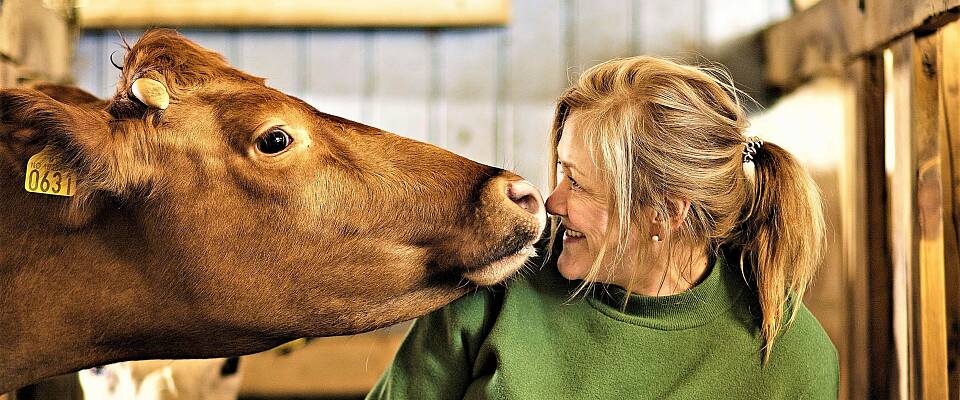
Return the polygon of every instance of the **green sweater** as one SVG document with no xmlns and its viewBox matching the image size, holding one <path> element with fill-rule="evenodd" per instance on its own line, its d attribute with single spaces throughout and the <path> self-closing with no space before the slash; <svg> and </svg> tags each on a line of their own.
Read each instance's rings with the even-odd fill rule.
<svg viewBox="0 0 960 400">
<path fill-rule="evenodd" d="M 768 364 L 761 365 L 762 354 L 755 295 L 744 283 L 738 268 L 727 265 L 721 256 L 701 283 L 685 293 L 659 297 L 630 295 L 625 312 L 622 305 L 626 291 L 614 285 L 597 285 L 590 295 L 570 300 L 570 294 L 579 282 L 563 279 L 552 262 L 537 272 L 512 280 L 504 289 L 481 289 L 416 321 L 391 365 L 367 399 L 664 399 L 837 399 L 839 381 L 838 352 L 814 316 L 802 304 L 794 322 L 777 338 Z"/>
</svg>

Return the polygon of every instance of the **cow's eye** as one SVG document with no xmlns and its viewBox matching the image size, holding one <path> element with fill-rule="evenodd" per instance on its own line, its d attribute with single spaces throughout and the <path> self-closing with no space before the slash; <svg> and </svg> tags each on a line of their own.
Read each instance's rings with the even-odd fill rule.
<svg viewBox="0 0 960 400">
<path fill-rule="evenodd" d="M 265 154 L 276 154 L 287 148 L 294 141 L 284 130 L 277 128 L 269 131 L 260 137 L 257 143 L 258 150 Z"/>
</svg>

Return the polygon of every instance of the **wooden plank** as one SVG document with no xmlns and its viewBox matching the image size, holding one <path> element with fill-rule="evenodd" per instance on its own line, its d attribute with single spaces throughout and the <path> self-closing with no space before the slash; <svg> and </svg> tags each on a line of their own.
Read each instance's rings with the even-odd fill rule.
<svg viewBox="0 0 960 400">
<path fill-rule="evenodd" d="M 960 0 L 875 0 L 866 2 L 845 0 L 823 0 L 817 4 L 766 30 L 764 34 L 764 52 L 768 61 L 767 80 L 771 85 L 789 89 L 816 74 L 840 74 L 843 64 L 913 31 L 934 29 L 956 18 Z"/>
<path fill-rule="evenodd" d="M 916 354 L 915 341 L 914 299 L 917 291 L 912 278 L 918 262 L 915 220 L 915 155 L 912 149 L 912 128 L 911 123 L 913 62 L 914 40 L 912 34 L 893 43 L 884 54 L 885 94 L 885 167 L 889 180 L 889 226 L 890 250 L 893 274 L 891 303 L 894 347 L 893 352 L 896 357 L 896 381 L 891 392 L 891 398 L 916 398 L 916 361 L 909 355 Z"/>
<path fill-rule="evenodd" d="M 503 86 L 506 108 L 500 113 L 499 126 L 504 138 L 501 150 L 505 154 L 504 165 L 535 184 L 546 196 L 549 192 L 547 176 L 550 150 L 549 137 L 556 98 L 560 95 L 567 84 L 564 56 L 565 45 L 563 32 L 562 0 L 533 0 L 516 3 L 514 9 L 514 22 L 508 27 L 504 54 L 505 64 L 502 79 L 507 80 Z"/>
<path fill-rule="evenodd" d="M 137 0 L 98 0 L 84 3 L 79 14 L 80 25 L 87 28 L 119 28 L 161 26 L 226 27 L 422 27 L 503 25 L 509 21 L 510 0 L 398 0 L 356 1 L 318 0 L 307 2 L 296 0 L 273 0 L 268 6 L 257 0 Z"/>
<path fill-rule="evenodd" d="M 942 156 L 944 121 L 940 112 L 941 106 L 939 92 L 939 64 L 940 34 L 933 34 L 917 38 L 912 60 L 913 66 L 911 117 L 912 135 L 916 161 L 910 168 L 916 175 L 916 219 L 914 224 L 917 234 L 918 263 L 912 277 L 917 291 L 914 300 L 917 351 L 913 356 L 919 371 L 918 394 L 925 399 L 948 399 L 946 320 L 944 276 L 944 217 L 942 167 L 944 163 Z"/>
<path fill-rule="evenodd" d="M 247 73 L 267 79 L 266 85 L 288 94 L 298 95 L 298 67 L 300 63 L 300 57 L 307 56 L 297 49 L 297 33 L 293 31 L 242 31 L 237 33 L 239 40 L 239 58 L 234 65 Z"/>
<path fill-rule="evenodd" d="M 946 309 L 947 307 L 947 339 L 950 371 L 949 391 L 956 398 L 960 393 L 960 23 L 954 22 L 942 28 L 941 55 L 941 97 L 943 104 L 945 125 L 942 139 L 944 143 L 942 158 L 949 161 L 942 164 L 944 183 L 944 222 Z"/>
<path fill-rule="evenodd" d="M 853 223 L 865 224 L 864 239 L 867 247 L 864 256 L 868 298 L 866 342 L 868 362 L 861 363 L 864 354 L 856 354 L 850 358 L 853 365 L 871 365 L 866 369 L 867 382 L 861 382 L 862 376 L 851 376 L 850 398 L 891 398 L 891 384 L 897 380 L 894 356 L 885 351 L 879 352 L 871 349 L 893 349 L 891 303 L 893 288 L 892 263 L 888 246 L 890 239 L 888 227 L 889 217 L 888 179 L 884 164 L 885 141 L 884 128 L 885 117 L 884 96 L 885 89 L 883 57 L 879 54 L 872 54 L 852 65 L 858 72 L 857 92 L 859 107 L 856 117 L 858 142 L 863 150 L 864 193 L 863 219 Z M 851 291 L 855 299 L 850 303 L 858 310 L 863 300 L 862 291 Z M 862 352 L 861 336 L 854 332 L 853 352 Z M 862 313 L 857 313 L 858 319 L 850 322 L 856 328 L 863 321 Z M 863 278 L 851 276 L 850 282 Z"/>
<path fill-rule="evenodd" d="M 430 100 L 432 80 L 432 43 L 426 32 L 406 31 L 380 31 L 373 34 L 372 53 L 372 64 L 365 78 L 368 82 L 370 119 L 364 122 L 385 130 L 426 142 L 429 136 L 429 122 L 431 115 Z"/>
<path fill-rule="evenodd" d="M 847 127 L 843 135 L 845 152 L 840 170 L 840 202 L 844 277 L 844 292 L 847 297 L 846 307 L 848 311 L 847 327 L 849 340 L 846 357 L 847 362 L 846 375 L 847 398 L 889 398 L 885 384 L 888 380 L 889 360 L 886 352 L 872 352 L 871 348 L 890 348 L 889 303 L 889 261 L 885 256 L 886 199 L 886 179 L 883 168 L 883 73 L 881 61 L 875 56 L 849 65 L 844 73 Z M 871 368 L 848 367 L 870 365 Z"/>
<path fill-rule="evenodd" d="M 315 338 L 305 346 L 286 355 L 281 355 L 275 352 L 266 352 L 243 358 L 244 377 L 241 386 L 241 396 L 264 396 L 315 397 L 319 395 L 328 396 L 362 396 L 370 390 L 391 362 L 405 335 L 406 329 L 401 330 L 379 331 L 352 336 Z"/>
<path fill-rule="evenodd" d="M 888 58 L 887 96 L 891 104 L 888 115 L 888 133 L 893 132 L 894 148 L 888 151 L 888 170 L 891 174 L 891 243 L 894 266 L 894 321 L 899 380 L 895 393 L 901 397 L 938 399 L 947 397 L 949 381 L 948 370 L 945 270 L 946 264 L 944 197 L 945 180 L 942 169 L 946 162 L 946 116 L 940 111 L 945 107 L 940 98 L 940 34 L 936 33 L 916 38 L 912 35 L 893 43 Z"/>
<path fill-rule="evenodd" d="M 308 47 L 306 58 L 307 71 L 303 99 L 316 107 L 321 111 L 357 121 L 364 121 L 363 109 L 368 56 L 366 42 L 367 35 L 360 31 L 332 31 L 328 32 L 311 32 L 307 35 Z"/>
<path fill-rule="evenodd" d="M 783 88 L 792 88 L 817 74 L 839 75 L 848 58 L 865 46 L 862 44 L 863 18 L 853 1 L 842 1 L 824 0 L 780 23 L 766 29 L 763 35 L 763 50 L 766 61 L 765 79 L 768 84 Z"/>
<path fill-rule="evenodd" d="M 440 127 L 444 138 L 442 145 L 454 152 L 481 163 L 492 165 L 496 163 L 496 148 L 498 141 L 496 126 L 498 71 L 498 48 L 499 32 L 492 30 L 479 30 L 475 31 L 446 31 L 439 36 L 440 66 L 440 99 L 445 105 L 445 110 Z"/>
</svg>

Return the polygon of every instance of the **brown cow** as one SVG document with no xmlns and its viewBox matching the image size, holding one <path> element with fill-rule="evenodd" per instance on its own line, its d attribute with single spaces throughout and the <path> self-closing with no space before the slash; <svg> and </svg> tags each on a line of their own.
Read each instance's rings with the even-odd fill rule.
<svg viewBox="0 0 960 400">
<path fill-rule="evenodd" d="M 122 360 L 232 356 L 264 350 L 295 338 L 356 333 L 417 317 L 455 299 L 478 285 L 496 284 L 514 273 L 527 259 L 546 222 L 541 198 L 534 187 L 514 174 L 468 160 L 441 149 L 315 110 L 305 102 L 265 86 L 263 80 L 231 68 L 220 55 L 204 49 L 169 30 L 147 32 L 126 54 L 116 94 L 106 103 L 73 88 L 4 89 L 0 96 L 0 393 L 51 375 Z M 46 148 L 55 165 L 78 176 L 73 198 L 25 192 L 28 158 Z"/>
</svg>

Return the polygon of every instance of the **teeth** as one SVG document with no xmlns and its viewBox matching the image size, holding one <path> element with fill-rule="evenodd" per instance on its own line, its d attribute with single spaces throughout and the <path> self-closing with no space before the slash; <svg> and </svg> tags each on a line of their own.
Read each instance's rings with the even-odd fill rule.
<svg viewBox="0 0 960 400">
<path fill-rule="evenodd" d="M 567 228 L 566 232 L 565 230 L 565 235 L 572 238 L 580 238 L 584 237 L 584 233 Z"/>
</svg>

